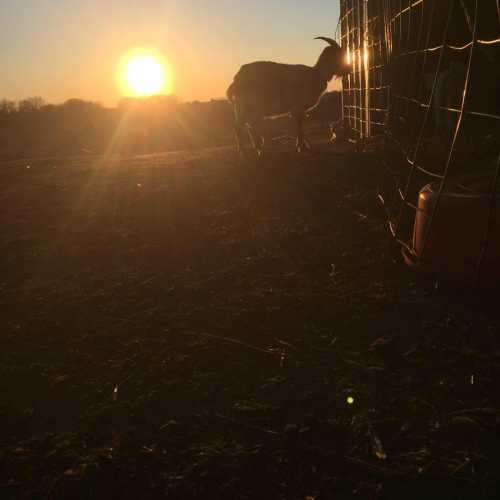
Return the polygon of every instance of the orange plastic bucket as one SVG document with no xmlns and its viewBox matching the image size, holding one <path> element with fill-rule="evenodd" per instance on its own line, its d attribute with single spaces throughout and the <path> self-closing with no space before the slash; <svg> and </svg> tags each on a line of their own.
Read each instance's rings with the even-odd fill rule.
<svg viewBox="0 0 500 500">
<path fill-rule="evenodd" d="M 418 207 L 415 220 L 412 246 L 418 262 L 425 269 L 454 279 L 471 281 L 475 279 L 478 264 L 487 233 L 491 199 L 492 179 L 474 177 L 466 179 L 449 180 L 441 196 L 431 224 L 431 216 L 438 197 L 439 183 L 428 184 L 419 192 Z M 500 283 L 500 197 L 497 193 L 493 210 L 488 240 L 480 271 L 480 282 L 492 284 Z"/>
</svg>

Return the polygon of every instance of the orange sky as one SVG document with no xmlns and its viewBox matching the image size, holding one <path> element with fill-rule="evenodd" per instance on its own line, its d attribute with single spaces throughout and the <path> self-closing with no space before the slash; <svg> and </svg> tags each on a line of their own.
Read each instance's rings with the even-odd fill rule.
<svg viewBox="0 0 500 500">
<path fill-rule="evenodd" d="M 11 0 L 0 2 L 0 16 L 3 28 L 0 34 L 0 65 L 2 72 L 0 83 L 0 98 L 18 99 L 37 95 L 54 104 L 75 97 L 101 102 L 106 105 L 115 105 L 121 96 L 116 81 L 117 66 L 124 54 L 135 47 L 150 47 L 160 52 L 172 68 L 173 92 L 183 100 L 205 100 L 224 96 L 225 90 L 241 64 L 255 60 L 265 59 L 294 63 L 313 64 L 324 46 L 313 37 L 318 35 L 333 36 L 338 18 L 338 0 L 287 0 L 256 0 L 252 2 L 236 0 L 107 0 Z"/>
</svg>

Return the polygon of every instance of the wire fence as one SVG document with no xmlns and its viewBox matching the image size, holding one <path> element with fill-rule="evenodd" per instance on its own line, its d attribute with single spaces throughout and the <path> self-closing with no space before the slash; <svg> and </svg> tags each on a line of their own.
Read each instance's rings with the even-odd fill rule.
<svg viewBox="0 0 500 500">
<path fill-rule="evenodd" d="M 481 233 L 474 236 L 481 241 L 471 264 L 476 280 L 480 277 L 484 262 L 495 248 L 496 226 L 500 224 L 500 203 L 496 204 L 500 171 L 500 0 L 341 0 L 340 35 L 341 46 L 346 47 L 351 71 L 343 80 L 343 123 L 352 140 L 362 145 L 383 137 L 386 165 L 394 180 L 394 187 L 379 196 L 387 211 L 391 233 L 402 246 L 408 260 L 420 266 L 432 252 L 429 248 L 434 229 L 447 210 L 443 207 L 452 185 L 466 191 L 470 189 L 487 201 L 486 206 L 474 216 L 480 218 Z M 433 202 L 424 210 L 425 197 L 421 188 L 432 182 Z M 475 189 L 465 181 L 475 175 Z M 498 238 L 500 251 L 500 228 Z"/>
</svg>

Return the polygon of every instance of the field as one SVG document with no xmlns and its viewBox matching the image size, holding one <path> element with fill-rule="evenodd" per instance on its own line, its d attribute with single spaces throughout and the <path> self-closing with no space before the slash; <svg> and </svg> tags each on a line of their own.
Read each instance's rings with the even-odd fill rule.
<svg viewBox="0 0 500 500">
<path fill-rule="evenodd" d="M 0 355 L 0 497 L 6 499 L 391 499 L 500 499 L 500 313 L 494 301 L 476 291 L 456 290 L 407 270 L 391 241 L 375 195 L 383 173 L 376 156 L 329 149 L 304 157 L 282 150 L 259 162 L 240 161 L 232 148 L 222 148 L 125 158 L 90 157 L 4 162 L 0 167 L 2 273 L 0 277 L 1 344 Z"/>
</svg>

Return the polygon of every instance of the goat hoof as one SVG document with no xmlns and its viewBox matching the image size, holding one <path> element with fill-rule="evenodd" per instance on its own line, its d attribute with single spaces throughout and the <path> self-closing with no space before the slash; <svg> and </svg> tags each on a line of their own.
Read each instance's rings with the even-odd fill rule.
<svg viewBox="0 0 500 500">
<path fill-rule="evenodd" d="M 266 155 L 265 149 L 261 148 L 263 149 L 260 149 L 256 150 L 257 155 L 258 159 L 263 159 Z"/>
<path fill-rule="evenodd" d="M 239 162 L 241 165 L 248 166 L 253 165 L 257 162 L 261 161 L 263 157 L 261 153 L 257 150 L 252 148 L 243 148 L 239 155 Z"/>
</svg>

